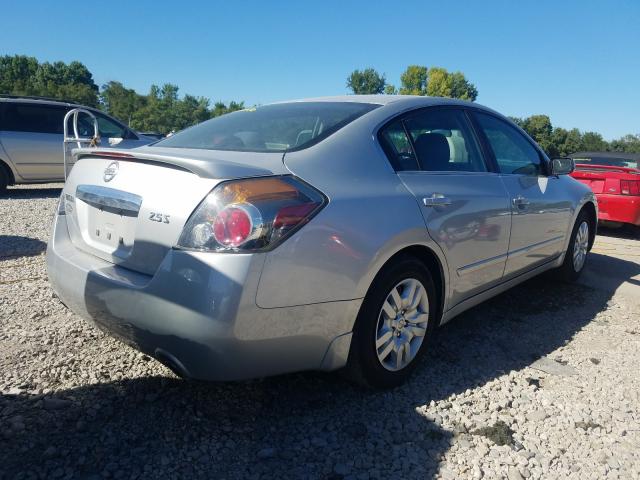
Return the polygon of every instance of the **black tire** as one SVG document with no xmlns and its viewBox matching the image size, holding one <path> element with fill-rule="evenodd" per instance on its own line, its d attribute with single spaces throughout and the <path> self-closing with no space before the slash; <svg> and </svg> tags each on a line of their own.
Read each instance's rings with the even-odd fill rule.
<svg viewBox="0 0 640 480">
<path fill-rule="evenodd" d="M 585 267 L 588 259 L 588 253 L 591 244 L 590 239 L 592 230 L 594 227 L 593 223 L 585 212 L 581 212 L 578 217 L 574 225 L 565 257 L 562 265 L 559 269 L 561 279 L 567 282 L 572 282 L 578 279 Z M 586 251 L 584 254 L 584 260 L 580 265 L 576 266 L 574 259 L 574 254 L 578 246 L 576 242 L 576 239 L 583 224 L 586 224 L 587 228 L 587 238 L 588 246 Z"/>
<path fill-rule="evenodd" d="M 5 193 L 6 191 L 7 186 L 9 182 L 9 179 L 6 172 L 4 168 L 1 164 L 1 161 L 0 164 L 0 195 Z"/>
<path fill-rule="evenodd" d="M 405 381 L 419 363 L 426 350 L 430 340 L 436 327 L 438 306 L 438 300 L 432 276 L 424 264 L 414 257 L 410 256 L 402 256 L 388 265 L 377 275 L 364 300 L 356 320 L 346 373 L 349 378 L 366 387 L 373 388 L 391 388 L 399 385 Z M 393 289 L 404 281 L 410 281 L 411 279 L 418 280 L 424 288 L 428 299 L 427 320 L 426 331 L 421 344 L 417 347 L 417 351 L 407 365 L 399 370 L 392 371 L 385 368 L 379 359 L 376 347 L 376 337 L 383 306 Z M 395 330 L 389 342 L 396 341 Z"/>
</svg>

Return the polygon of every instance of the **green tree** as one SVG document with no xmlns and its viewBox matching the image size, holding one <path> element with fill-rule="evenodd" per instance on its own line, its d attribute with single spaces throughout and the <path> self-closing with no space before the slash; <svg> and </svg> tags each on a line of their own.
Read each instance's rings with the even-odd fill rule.
<svg viewBox="0 0 640 480">
<path fill-rule="evenodd" d="M 438 97 L 454 98 L 471 101 L 475 101 L 478 94 L 477 88 L 470 82 L 466 78 L 462 72 L 450 72 L 446 69 L 441 67 L 434 67 L 428 68 L 424 66 L 414 65 L 410 65 L 401 76 L 401 85 L 399 93 L 406 95 L 426 95 Z"/>
<path fill-rule="evenodd" d="M 567 130 L 559 127 L 553 129 L 553 132 L 551 136 L 551 141 L 552 147 L 547 152 L 550 157 L 559 156 L 563 157 L 582 150 L 582 135 L 578 129 Z"/>
<path fill-rule="evenodd" d="M 428 79 L 426 87 L 426 95 L 437 97 L 442 97 L 451 98 L 452 96 L 453 79 L 446 69 L 439 67 L 433 67 L 428 70 Z"/>
<path fill-rule="evenodd" d="M 153 84 L 147 95 L 142 95 L 117 81 L 110 81 L 103 85 L 100 92 L 94 82 L 91 72 L 81 63 L 76 61 L 66 64 L 62 62 L 39 63 L 35 57 L 16 56 L 0 56 L 0 94 L 27 95 L 45 96 L 69 100 L 89 106 L 100 106 L 103 110 L 138 130 L 166 133 L 172 130 L 180 130 L 213 117 L 244 108 L 244 103 L 231 101 L 228 105 L 222 102 L 217 102 L 209 109 L 210 102 L 207 98 L 188 95 L 180 98 L 178 85 L 165 84 L 161 87 Z"/>
<path fill-rule="evenodd" d="M 609 146 L 610 150 L 619 152 L 632 153 L 640 153 L 640 134 L 633 135 L 629 134 L 624 136 L 619 139 L 615 139 L 611 141 Z"/>
<path fill-rule="evenodd" d="M 33 57 L 17 55 L 0 57 L 0 94 L 43 96 L 67 100 L 90 106 L 98 106 L 98 86 L 94 83 L 92 75 L 85 65 L 76 61 L 66 64 L 62 62 L 40 63 Z"/>
<path fill-rule="evenodd" d="M 244 102 L 238 102 L 232 101 L 227 105 L 220 101 L 219 101 L 214 104 L 214 108 L 211 110 L 210 114 L 211 118 L 212 118 L 228 113 L 244 109 Z"/>
<path fill-rule="evenodd" d="M 474 84 L 468 81 L 462 72 L 455 72 L 450 74 L 452 81 L 451 94 L 452 98 L 470 101 L 475 101 L 478 95 L 478 91 Z"/>
<path fill-rule="evenodd" d="M 582 150 L 589 151 L 604 151 L 608 148 L 607 142 L 605 142 L 601 134 L 594 132 L 585 132 L 582 136 Z"/>
<path fill-rule="evenodd" d="M 34 95 L 33 79 L 39 66 L 37 58 L 18 55 L 12 56 L 0 56 L 0 93 L 4 94 L 25 95 Z"/>
<path fill-rule="evenodd" d="M 533 115 L 523 120 L 522 128 L 538 143 L 541 148 L 551 156 L 556 156 L 557 154 L 556 147 L 552 143 L 552 135 L 553 129 L 550 118 L 546 115 Z"/>
<path fill-rule="evenodd" d="M 100 99 L 103 110 L 113 116 L 130 125 L 134 114 L 137 111 L 145 105 L 146 100 L 144 96 L 139 94 L 132 89 L 126 88 L 122 83 L 115 81 L 111 81 L 101 87 Z"/>
<path fill-rule="evenodd" d="M 401 75 L 401 86 L 398 92 L 402 95 L 427 95 L 427 85 L 428 71 L 427 67 L 416 65 L 410 65 Z"/>
<path fill-rule="evenodd" d="M 347 79 L 347 87 L 355 94 L 381 94 L 385 90 L 386 80 L 384 74 L 380 75 L 374 68 L 367 68 L 362 71 L 358 70 L 354 70 Z"/>
<path fill-rule="evenodd" d="M 388 95 L 396 95 L 398 94 L 398 90 L 397 89 L 394 85 L 388 84 L 385 87 L 384 93 Z"/>
</svg>

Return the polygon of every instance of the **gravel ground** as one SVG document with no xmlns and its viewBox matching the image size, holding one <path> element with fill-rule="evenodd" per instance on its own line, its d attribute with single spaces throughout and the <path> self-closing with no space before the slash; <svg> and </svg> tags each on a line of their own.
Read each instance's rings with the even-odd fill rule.
<svg viewBox="0 0 640 480">
<path fill-rule="evenodd" d="M 203 384 L 181 381 L 160 364 L 106 336 L 66 310 L 55 297 L 47 284 L 44 251 L 60 185 L 12 189 L 0 202 L 0 478 L 361 478 L 506 478 L 513 480 L 525 478 L 640 478 L 640 241 L 627 236 L 599 236 L 588 270 L 578 285 L 554 283 L 553 274 L 532 280 L 468 312 L 441 329 L 423 365 L 409 383 L 390 392 L 368 392 L 352 386 L 336 374 L 305 373 L 236 384 Z"/>
</svg>

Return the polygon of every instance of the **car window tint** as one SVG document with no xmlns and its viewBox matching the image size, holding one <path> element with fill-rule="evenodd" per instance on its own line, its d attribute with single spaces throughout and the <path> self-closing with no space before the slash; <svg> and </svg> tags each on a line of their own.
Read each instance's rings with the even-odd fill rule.
<svg viewBox="0 0 640 480">
<path fill-rule="evenodd" d="M 396 171 L 403 171 L 420 170 L 410 142 L 407 136 L 401 121 L 398 120 L 389 125 L 382 130 L 379 138 L 390 162 Z"/>
<path fill-rule="evenodd" d="M 125 128 L 108 118 L 94 111 L 97 121 L 100 138 L 126 138 L 127 132 Z M 94 134 L 94 130 L 93 119 L 85 113 L 80 112 L 78 116 L 78 134 L 83 137 L 92 137 Z M 69 133 L 73 136 L 73 116 L 68 119 L 68 125 Z"/>
<path fill-rule="evenodd" d="M 94 135 L 94 131 L 93 120 L 87 114 L 80 112 L 78 115 L 78 119 L 77 123 L 78 127 L 78 135 L 82 137 L 91 137 Z M 68 134 L 74 136 L 73 123 L 73 115 L 68 118 Z"/>
<path fill-rule="evenodd" d="M 125 128 L 122 126 L 102 115 L 96 113 L 98 124 L 99 131 L 101 137 L 106 138 L 125 138 Z"/>
<path fill-rule="evenodd" d="M 5 107 L 4 112 L 3 129 L 7 131 L 58 134 L 63 134 L 63 122 L 66 111 L 63 107 L 44 105 L 21 103 L 8 103 Z"/>
<path fill-rule="evenodd" d="M 450 171 L 481 172 L 488 171 L 463 112 L 459 110 L 427 108 L 403 120 L 411 138 L 422 170 L 431 171 Z"/>
<path fill-rule="evenodd" d="M 319 142 L 361 116 L 381 105 L 353 102 L 291 102 L 256 107 L 225 114 L 184 130 L 155 144 L 159 147 L 184 148 L 193 148 L 219 150 L 265 152 L 282 152 L 306 148 Z"/>
<path fill-rule="evenodd" d="M 541 172 L 541 162 L 539 153 L 529 141 L 519 132 L 513 127 L 507 123 L 493 116 L 480 113 L 474 113 L 493 151 L 501 173 L 510 174 L 517 174 L 538 176 Z"/>
<path fill-rule="evenodd" d="M 632 159 L 622 158 L 606 157 L 598 157 L 594 156 L 589 158 L 574 157 L 575 164 L 588 164 L 610 166 L 620 167 L 635 168 L 640 168 L 640 162 Z"/>
</svg>

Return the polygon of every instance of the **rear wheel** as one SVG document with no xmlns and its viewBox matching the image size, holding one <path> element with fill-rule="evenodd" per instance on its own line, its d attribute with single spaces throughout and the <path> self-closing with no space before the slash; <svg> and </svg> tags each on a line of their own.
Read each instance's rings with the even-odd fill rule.
<svg viewBox="0 0 640 480">
<path fill-rule="evenodd" d="M 405 381 L 415 367 L 423 354 L 435 328 L 436 310 L 436 296 L 434 284 L 429 270 L 417 258 L 406 256 L 384 268 L 376 278 L 365 298 L 356 322 L 347 371 L 351 378 L 366 386 L 378 388 L 389 388 L 400 384 Z"/>
<path fill-rule="evenodd" d="M 577 279 L 584 269 L 587 259 L 589 249 L 590 235 L 592 225 L 587 216 L 584 212 L 579 214 L 578 218 L 574 226 L 569 244 L 564 261 L 560 269 L 562 276 L 565 281 L 573 281 Z"/>
</svg>

